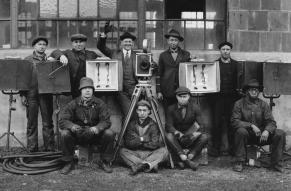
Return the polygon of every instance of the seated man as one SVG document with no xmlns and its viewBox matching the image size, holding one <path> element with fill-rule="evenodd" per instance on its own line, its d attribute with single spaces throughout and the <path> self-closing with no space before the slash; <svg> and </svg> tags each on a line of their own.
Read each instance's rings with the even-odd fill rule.
<svg viewBox="0 0 291 191">
<path fill-rule="evenodd" d="M 243 164 L 246 158 L 246 144 L 251 144 L 262 145 L 271 144 L 272 149 L 271 158 L 271 168 L 277 171 L 282 172 L 282 167 L 280 162 L 285 144 L 285 133 L 281 130 L 276 128 L 276 122 L 275 122 L 268 104 L 262 100 L 258 98 L 260 91 L 262 88 L 256 80 L 252 78 L 248 84 L 243 87 L 243 90 L 246 94 L 246 96 L 237 101 L 234 106 L 231 119 L 231 125 L 234 131 L 234 146 L 235 152 L 236 162 L 233 168 L 234 171 L 241 172 L 243 169 Z"/>
<path fill-rule="evenodd" d="M 100 146 L 100 155 L 99 167 L 103 169 L 106 172 L 110 173 L 112 170 L 109 166 L 110 159 L 115 135 L 113 131 L 109 129 L 111 125 L 110 119 L 110 115 L 107 107 L 103 101 L 93 96 L 93 92 L 94 88 L 92 79 L 86 77 L 82 77 L 80 81 L 79 89 L 81 92 L 81 96 L 73 100 L 64 107 L 60 114 L 59 126 L 61 130 L 61 141 L 63 156 L 64 154 L 63 160 L 67 163 L 60 173 L 64 174 L 68 174 L 74 167 L 73 157 L 76 144 L 83 145 L 96 144 Z"/>
<path fill-rule="evenodd" d="M 198 105 L 193 102 L 190 98 L 191 97 L 189 88 L 184 87 L 178 87 L 175 92 L 178 103 L 176 103 L 168 107 L 166 118 L 166 129 L 168 133 L 167 138 L 170 147 L 175 153 L 179 158 L 178 166 L 183 169 L 185 165 L 193 170 L 197 170 L 199 164 L 192 161 L 201 151 L 206 145 L 208 141 L 208 137 L 207 134 L 203 133 L 203 124 L 200 109 Z M 184 151 L 189 150 L 189 153 Z"/>
<path fill-rule="evenodd" d="M 135 175 L 141 171 L 149 172 L 153 170 L 157 172 L 158 168 L 158 164 L 166 160 L 168 156 L 167 148 L 163 146 L 160 132 L 156 122 L 149 116 L 151 112 L 151 107 L 149 102 L 142 100 L 137 103 L 137 107 L 136 111 L 137 113 L 138 119 L 131 121 L 128 126 L 124 136 L 125 147 L 120 150 L 120 155 L 126 164 L 131 167 L 130 175 Z"/>
</svg>

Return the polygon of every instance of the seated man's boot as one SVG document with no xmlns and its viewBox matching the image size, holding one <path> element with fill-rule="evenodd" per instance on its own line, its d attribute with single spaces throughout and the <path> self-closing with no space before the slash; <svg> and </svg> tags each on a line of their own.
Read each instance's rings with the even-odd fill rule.
<svg viewBox="0 0 291 191">
<path fill-rule="evenodd" d="M 107 173 L 112 173 L 113 171 L 109 164 L 104 162 L 105 161 L 100 160 L 98 164 L 99 167 Z"/>
<path fill-rule="evenodd" d="M 185 164 L 194 171 L 196 171 L 199 165 L 199 163 L 192 161 L 188 159 L 184 161 Z"/>
<path fill-rule="evenodd" d="M 283 173 L 283 169 L 282 165 L 278 164 L 273 164 L 275 165 L 271 165 L 270 168 L 275 171 L 282 173 Z"/>
<path fill-rule="evenodd" d="M 143 163 L 139 163 L 141 164 L 138 164 L 134 166 L 132 166 L 132 169 L 130 173 L 129 174 L 130 176 L 134 176 L 138 174 L 138 172 L 144 171 L 144 170 L 148 168 L 148 165 Z"/>
<path fill-rule="evenodd" d="M 243 170 L 243 163 L 241 162 L 235 162 L 234 167 L 233 165 L 233 170 L 237 172 L 242 172 Z"/>
<path fill-rule="evenodd" d="M 185 168 L 185 166 L 183 162 L 182 161 L 178 161 L 180 162 L 177 162 L 177 166 L 180 170 L 184 170 Z"/>
<path fill-rule="evenodd" d="M 61 170 L 60 173 L 65 175 L 69 174 L 73 169 L 74 171 L 75 165 L 76 164 L 72 161 L 70 162 L 69 162 L 66 164 L 65 165 Z"/>
</svg>

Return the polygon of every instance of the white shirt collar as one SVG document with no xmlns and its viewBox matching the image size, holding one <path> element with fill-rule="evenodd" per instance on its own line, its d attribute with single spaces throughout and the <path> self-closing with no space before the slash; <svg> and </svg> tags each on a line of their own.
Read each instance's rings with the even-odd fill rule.
<svg viewBox="0 0 291 191">
<path fill-rule="evenodd" d="M 127 51 L 128 53 L 129 58 L 131 55 L 131 50 L 128 50 L 128 51 L 124 49 L 122 50 L 125 58 Z"/>
</svg>

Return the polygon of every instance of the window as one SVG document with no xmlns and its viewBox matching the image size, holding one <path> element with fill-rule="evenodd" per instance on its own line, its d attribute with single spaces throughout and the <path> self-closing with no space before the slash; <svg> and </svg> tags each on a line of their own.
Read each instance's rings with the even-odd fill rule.
<svg viewBox="0 0 291 191">
<path fill-rule="evenodd" d="M 10 0 L 1 0 L 0 3 L 0 39 L 0 48 L 11 48 L 10 39 L 10 26 L 11 19 L 10 12 Z"/>
</svg>

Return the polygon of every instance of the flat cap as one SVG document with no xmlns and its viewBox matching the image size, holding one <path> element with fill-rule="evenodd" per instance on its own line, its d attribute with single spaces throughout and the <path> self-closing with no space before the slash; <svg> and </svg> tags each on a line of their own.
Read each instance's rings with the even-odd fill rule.
<svg viewBox="0 0 291 191">
<path fill-rule="evenodd" d="M 86 87 L 88 87 L 93 88 L 94 91 L 94 85 L 94 84 L 92 79 L 87 77 L 83 77 L 80 79 L 80 83 L 79 90 L 80 90 Z"/>
<path fill-rule="evenodd" d="M 71 37 L 71 41 L 77 40 L 86 41 L 87 41 L 87 36 L 83 34 L 73 34 Z"/>
<path fill-rule="evenodd" d="M 245 92 L 249 89 L 252 88 L 256 88 L 260 91 L 264 90 L 263 89 L 263 86 L 259 84 L 259 82 L 255 79 L 251 79 L 245 84 L 244 85 L 242 89 L 244 93 Z"/>
<path fill-rule="evenodd" d="M 226 41 L 221 43 L 218 45 L 219 50 L 220 49 L 222 49 L 220 48 L 226 45 L 230 47 L 232 50 L 233 45 L 229 42 Z"/>
<path fill-rule="evenodd" d="M 133 40 L 133 42 L 136 38 L 137 37 L 128 32 L 124 32 L 120 37 L 120 39 L 121 41 L 127 38 L 129 38 Z"/>
<path fill-rule="evenodd" d="M 48 39 L 46 37 L 42 36 L 40 36 L 36 37 L 34 40 L 33 38 L 32 45 L 33 46 L 37 43 L 42 40 L 42 41 L 46 42 L 47 46 L 48 44 Z"/>
<path fill-rule="evenodd" d="M 181 86 L 177 88 L 175 92 L 176 95 L 190 94 L 190 90 L 186 87 Z"/>
<path fill-rule="evenodd" d="M 149 102 L 145 100 L 140 100 L 137 104 L 136 106 L 138 107 L 139 106 L 147 106 L 149 110 L 151 110 L 151 106 Z"/>
</svg>

